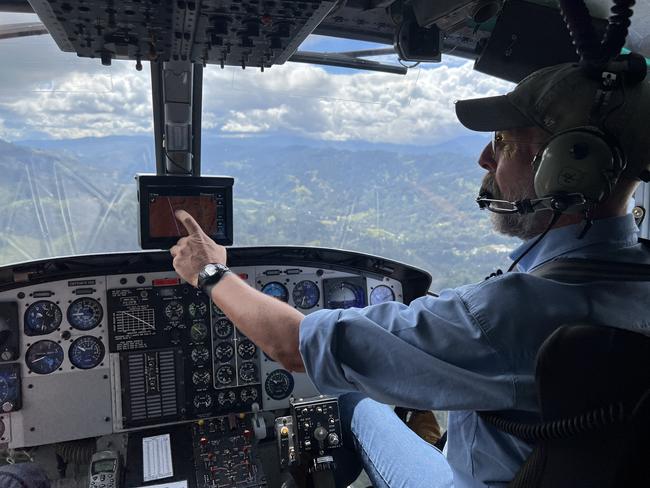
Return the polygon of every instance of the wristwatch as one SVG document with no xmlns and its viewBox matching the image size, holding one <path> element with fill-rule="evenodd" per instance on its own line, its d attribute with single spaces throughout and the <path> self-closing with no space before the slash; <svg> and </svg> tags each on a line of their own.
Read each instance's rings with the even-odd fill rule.
<svg viewBox="0 0 650 488">
<path fill-rule="evenodd" d="M 197 287 L 210 297 L 212 288 L 227 274 L 231 272 L 227 266 L 219 263 L 211 263 L 206 265 L 205 265 L 198 275 L 197 283 Z"/>
</svg>

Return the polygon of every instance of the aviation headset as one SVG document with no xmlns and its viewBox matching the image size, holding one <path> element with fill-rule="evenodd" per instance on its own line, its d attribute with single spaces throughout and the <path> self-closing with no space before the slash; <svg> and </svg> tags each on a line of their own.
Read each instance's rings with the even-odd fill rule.
<svg viewBox="0 0 650 488">
<path fill-rule="evenodd" d="M 624 83 L 637 83 L 642 81 L 646 74 L 646 63 L 642 56 L 632 53 L 618 58 L 604 69 L 597 71 L 602 84 L 596 93 L 590 116 L 590 125 L 576 127 L 562 131 L 552 136 L 538 152 L 533 159 L 534 178 L 534 188 L 538 198 L 552 197 L 551 205 L 554 210 L 564 213 L 577 213 L 585 211 L 608 198 L 626 166 L 626 155 L 616 138 L 607 132 L 606 126 L 607 118 L 619 106 L 611 107 L 612 95 L 618 92 L 624 101 Z M 566 198 L 572 194 L 581 194 L 585 199 Z"/>
</svg>

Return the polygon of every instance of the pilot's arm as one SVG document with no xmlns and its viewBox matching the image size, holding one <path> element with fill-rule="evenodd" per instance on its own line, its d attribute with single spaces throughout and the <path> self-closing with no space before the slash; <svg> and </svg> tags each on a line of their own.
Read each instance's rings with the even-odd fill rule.
<svg viewBox="0 0 650 488">
<path fill-rule="evenodd" d="M 442 292 L 440 298 L 422 297 L 407 305 L 390 302 L 359 309 L 321 310 L 305 316 L 287 304 L 257 291 L 233 274 L 227 274 L 212 289 L 212 299 L 243 333 L 286 368 L 293 371 L 306 371 L 320 393 L 336 395 L 359 390 L 379 402 L 424 409 L 484 409 L 500 410 L 513 408 L 516 402 L 515 385 L 534 388 L 532 376 L 517 380 L 511 372 L 500 337 L 485 334 L 490 327 L 488 318 L 498 312 L 484 308 L 493 306 L 505 310 L 515 306 L 510 295 L 504 295 L 500 286 L 493 287 L 491 283 Z M 212 241 L 186 212 L 179 211 L 178 216 L 190 233 L 171 249 L 175 268 L 181 277 L 196 286 L 199 271 L 208 263 L 226 263 L 226 250 Z M 502 332 L 507 336 L 519 337 L 507 327 Z M 502 279 L 515 280 L 520 278 L 507 276 Z M 520 287 L 516 282 L 508 286 Z M 490 289 L 498 293 L 494 298 Z"/>
<path fill-rule="evenodd" d="M 290 371 L 306 371 L 299 350 L 299 328 L 304 315 L 286 303 L 255 290 L 234 274 L 228 273 L 212 289 L 212 300 L 232 321 L 239 329 L 266 353 Z M 182 209 L 175 213 L 187 230 L 189 235 L 180 239 L 170 250 L 173 257 L 173 265 L 179 275 L 189 283 L 196 287 L 198 274 L 205 265 L 211 263 L 226 264 L 227 256 L 225 248 L 217 244 L 206 235 L 191 215 Z"/>
</svg>

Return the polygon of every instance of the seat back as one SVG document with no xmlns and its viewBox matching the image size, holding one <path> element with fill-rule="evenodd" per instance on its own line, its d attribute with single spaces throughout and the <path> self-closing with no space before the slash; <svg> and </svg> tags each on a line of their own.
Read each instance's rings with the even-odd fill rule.
<svg viewBox="0 0 650 488">
<path fill-rule="evenodd" d="M 575 325 L 560 327 L 545 341 L 537 355 L 536 378 L 541 412 L 544 428 L 536 429 L 540 434 L 533 452 L 509 487 L 563 488 L 636 486 L 636 480 L 643 476 L 649 453 L 650 397 L 650 338 L 635 332 L 594 325 Z"/>
</svg>

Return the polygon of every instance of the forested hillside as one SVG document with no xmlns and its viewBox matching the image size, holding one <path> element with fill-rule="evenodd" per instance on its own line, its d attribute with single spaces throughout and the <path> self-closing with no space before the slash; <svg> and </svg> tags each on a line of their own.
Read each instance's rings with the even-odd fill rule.
<svg viewBox="0 0 650 488">
<path fill-rule="evenodd" d="M 294 244 L 344 248 L 381 255 L 427 269 L 434 277 L 433 289 L 479 280 L 506 261 L 507 252 L 516 242 L 491 233 L 488 215 L 479 211 L 474 202 L 482 172 L 474 160 L 485 140 L 479 137 L 463 138 L 440 146 L 420 147 L 286 140 L 276 137 L 233 139 L 208 137 L 203 140 L 203 174 L 226 174 L 235 177 L 235 245 Z M 135 172 L 154 172 L 152 142 L 146 137 L 112 137 L 108 138 L 55 141 L 25 141 L 19 145 L 0 142 L 0 216 L 3 232 L 0 241 L 0 264 L 52 256 L 137 249 Z"/>
</svg>

